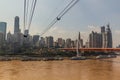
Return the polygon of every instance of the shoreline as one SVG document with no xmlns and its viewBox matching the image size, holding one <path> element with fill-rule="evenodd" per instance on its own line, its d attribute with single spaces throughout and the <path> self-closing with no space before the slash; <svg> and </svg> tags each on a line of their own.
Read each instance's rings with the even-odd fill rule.
<svg viewBox="0 0 120 80">
<path fill-rule="evenodd" d="M 71 60 L 71 57 L 62 57 L 58 56 L 52 57 L 45 57 L 35 56 L 21 55 L 9 56 L 11 55 L 0 55 L 0 61 L 10 61 L 14 60 L 27 61 L 58 61 L 67 60 Z M 101 55 L 97 56 L 83 56 L 87 58 L 84 60 L 89 60 L 92 59 L 90 60 L 102 59 L 111 58 L 115 58 L 119 55 Z M 103 57 L 100 57 L 101 56 Z"/>
</svg>

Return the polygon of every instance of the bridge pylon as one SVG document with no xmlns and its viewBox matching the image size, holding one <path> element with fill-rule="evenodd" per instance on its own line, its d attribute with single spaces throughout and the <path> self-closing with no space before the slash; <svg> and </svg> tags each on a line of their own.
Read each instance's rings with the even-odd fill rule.
<svg viewBox="0 0 120 80">
<path fill-rule="evenodd" d="M 77 45 L 76 48 L 77 56 L 81 56 L 80 51 L 81 53 L 80 48 L 82 48 L 81 39 L 80 31 L 79 33 L 77 41 Z"/>
</svg>

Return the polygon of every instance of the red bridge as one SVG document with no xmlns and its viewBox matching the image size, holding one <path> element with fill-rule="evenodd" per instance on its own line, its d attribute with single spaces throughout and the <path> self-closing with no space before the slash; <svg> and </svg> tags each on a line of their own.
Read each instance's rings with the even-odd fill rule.
<svg viewBox="0 0 120 80">
<path fill-rule="evenodd" d="M 91 51 L 98 52 L 120 52 L 120 48 L 80 48 L 79 51 L 84 51 L 93 52 Z M 60 48 L 61 50 L 72 51 L 76 51 L 76 48 Z"/>
</svg>

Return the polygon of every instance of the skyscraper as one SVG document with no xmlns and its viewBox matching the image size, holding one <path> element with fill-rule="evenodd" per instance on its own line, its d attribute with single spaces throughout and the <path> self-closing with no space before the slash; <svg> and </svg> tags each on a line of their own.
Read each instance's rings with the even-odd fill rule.
<svg viewBox="0 0 120 80">
<path fill-rule="evenodd" d="M 48 36 L 50 37 L 46 37 L 45 42 L 46 47 L 49 48 L 53 47 L 54 40 L 52 36 Z"/>
<path fill-rule="evenodd" d="M 89 47 L 92 48 L 101 48 L 102 46 L 102 35 L 99 33 L 95 32 L 91 31 L 93 32 L 89 35 Z"/>
<path fill-rule="evenodd" d="M 106 29 L 107 35 L 107 48 L 112 48 L 112 34 L 109 23 L 107 26 L 107 31 Z"/>
<path fill-rule="evenodd" d="M 58 45 L 59 47 L 63 47 L 63 44 L 62 43 L 63 39 L 62 38 L 58 38 Z"/>
<path fill-rule="evenodd" d="M 100 47 L 105 48 L 112 48 L 112 43 L 113 45 L 112 40 L 112 34 L 109 23 L 107 26 L 107 28 L 104 27 L 106 26 L 102 26 L 101 29 L 101 33 L 93 32 L 92 30 L 92 32 L 89 36 L 89 47 L 92 48 L 102 48 Z"/>
<path fill-rule="evenodd" d="M 38 43 L 39 39 L 40 36 L 38 35 L 34 35 L 33 38 L 33 45 L 37 46 L 35 45 Z"/>
<path fill-rule="evenodd" d="M 102 26 L 101 29 L 101 33 L 105 33 L 105 26 Z"/>
<path fill-rule="evenodd" d="M 112 33 L 110 27 L 110 25 L 108 24 L 106 29 L 106 31 L 104 26 L 102 27 L 101 28 L 102 40 L 102 47 L 105 48 L 112 48 Z"/>
<path fill-rule="evenodd" d="M 2 45 L 4 40 L 4 36 L 2 32 L 0 32 L 0 47 Z"/>
<path fill-rule="evenodd" d="M 40 40 L 40 47 L 45 47 L 45 38 L 41 37 Z"/>
<path fill-rule="evenodd" d="M 14 22 L 14 34 L 15 34 L 20 32 L 19 25 L 19 18 L 20 17 L 16 16 Z"/>
<path fill-rule="evenodd" d="M 3 38 L 5 41 L 6 35 L 6 31 L 7 23 L 5 22 L 0 22 L 0 32 L 3 33 Z"/>
<path fill-rule="evenodd" d="M 71 48 L 71 39 L 69 38 L 67 39 L 66 40 L 66 48 Z"/>
<path fill-rule="evenodd" d="M 101 29 L 102 41 L 102 48 L 107 48 L 107 36 L 105 28 L 105 26 L 102 26 Z"/>
<path fill-rule="evenodd" d="M 9 31 L 7 34 L 7 42 L 8 44 L 13 43 L 13 39 L 14 41 L 13 36 Z"/>
</svg>

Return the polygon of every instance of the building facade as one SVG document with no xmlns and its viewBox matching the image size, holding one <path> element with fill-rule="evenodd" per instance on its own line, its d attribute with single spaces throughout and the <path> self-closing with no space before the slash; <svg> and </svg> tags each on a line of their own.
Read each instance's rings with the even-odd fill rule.
<svg viewBox="0 0 120 80">
<path fill-rule="evenodd" d="M 65 47 L 67 48 L 71 48 L 72 47 L 71 44 L 71 39 L 69 38 L 67 39 L 66 40 Z"/>
<path fill-rule="evenodd" d="M 39 44 L 41 48 L 45 47 L 45 38 L 41 37 L 40 39 L 40 43 Z"/>
<path fill-rule="evenodd" d="M 19 22 L 19 18 L 20 17 L 16 16 L 14 22 L 14 34 L 15 34 L 20 32 L 19 25 L 20 27 Z"/>
<path fill-rule="evenodd" d="M 112 40 L 112 34 L 109 23 L 107 26 L 107 31 L 106 29 L 107 35 L 107 48 L 112 48 L 112 43 L 113 45 Z"/>
<path fill-rule="evenodd" d="M 54 43 L 54 40 L 52 36 L 48 36 L 50 37 L 46 37 L 45 42 L 46 47 L 48 48 L 52 48 Z"/>
<path fill-rule="evenodd" d="M 39 35 L 34 35 L 33 38 L 33 45 L 36 46 L 37 44 L 38 42 L 39 44 Z"/>
<path fill-rule="evenodd" d="M 99 33 L 92 31 L 92 32 L 89 36 L 89 48 L 101 48 L 102 46 L 102 35 Z"/>
<path fill-rule="evenodd" d="M 102 40 L 102 48 L 112 48 L 113 41 L 112 40 L 112 33 L 110 27 L 110 25 L 108 24 L 106 29 L 105 31 L 105 26 L 101 27 Z"/>
<path fill-rule="evenodd" d="M 3 35 L 3 38 L 5 41 L 6 37 L 6 31 L 7 23 L 5 22 L 0 22 L 0 31 Z"/>
<path fill-rule="evenodd" d="M 4 35 L 1 31 L 0 33 L 0 46 L 3 45 L 4 39 Z"/>
<path fill-rule="evenodd" d="M 112 40 L 112 34 L 109 23 L 107 26 L 107 28 L 104 27 L 106 26 L 102 26 L 101 29 L 101 33 L 99 33 L 92 31 L 92 32 L 89 36 L 89 48 L 112 48 L 112 43 L 113 45 Z"/>
</svg>

